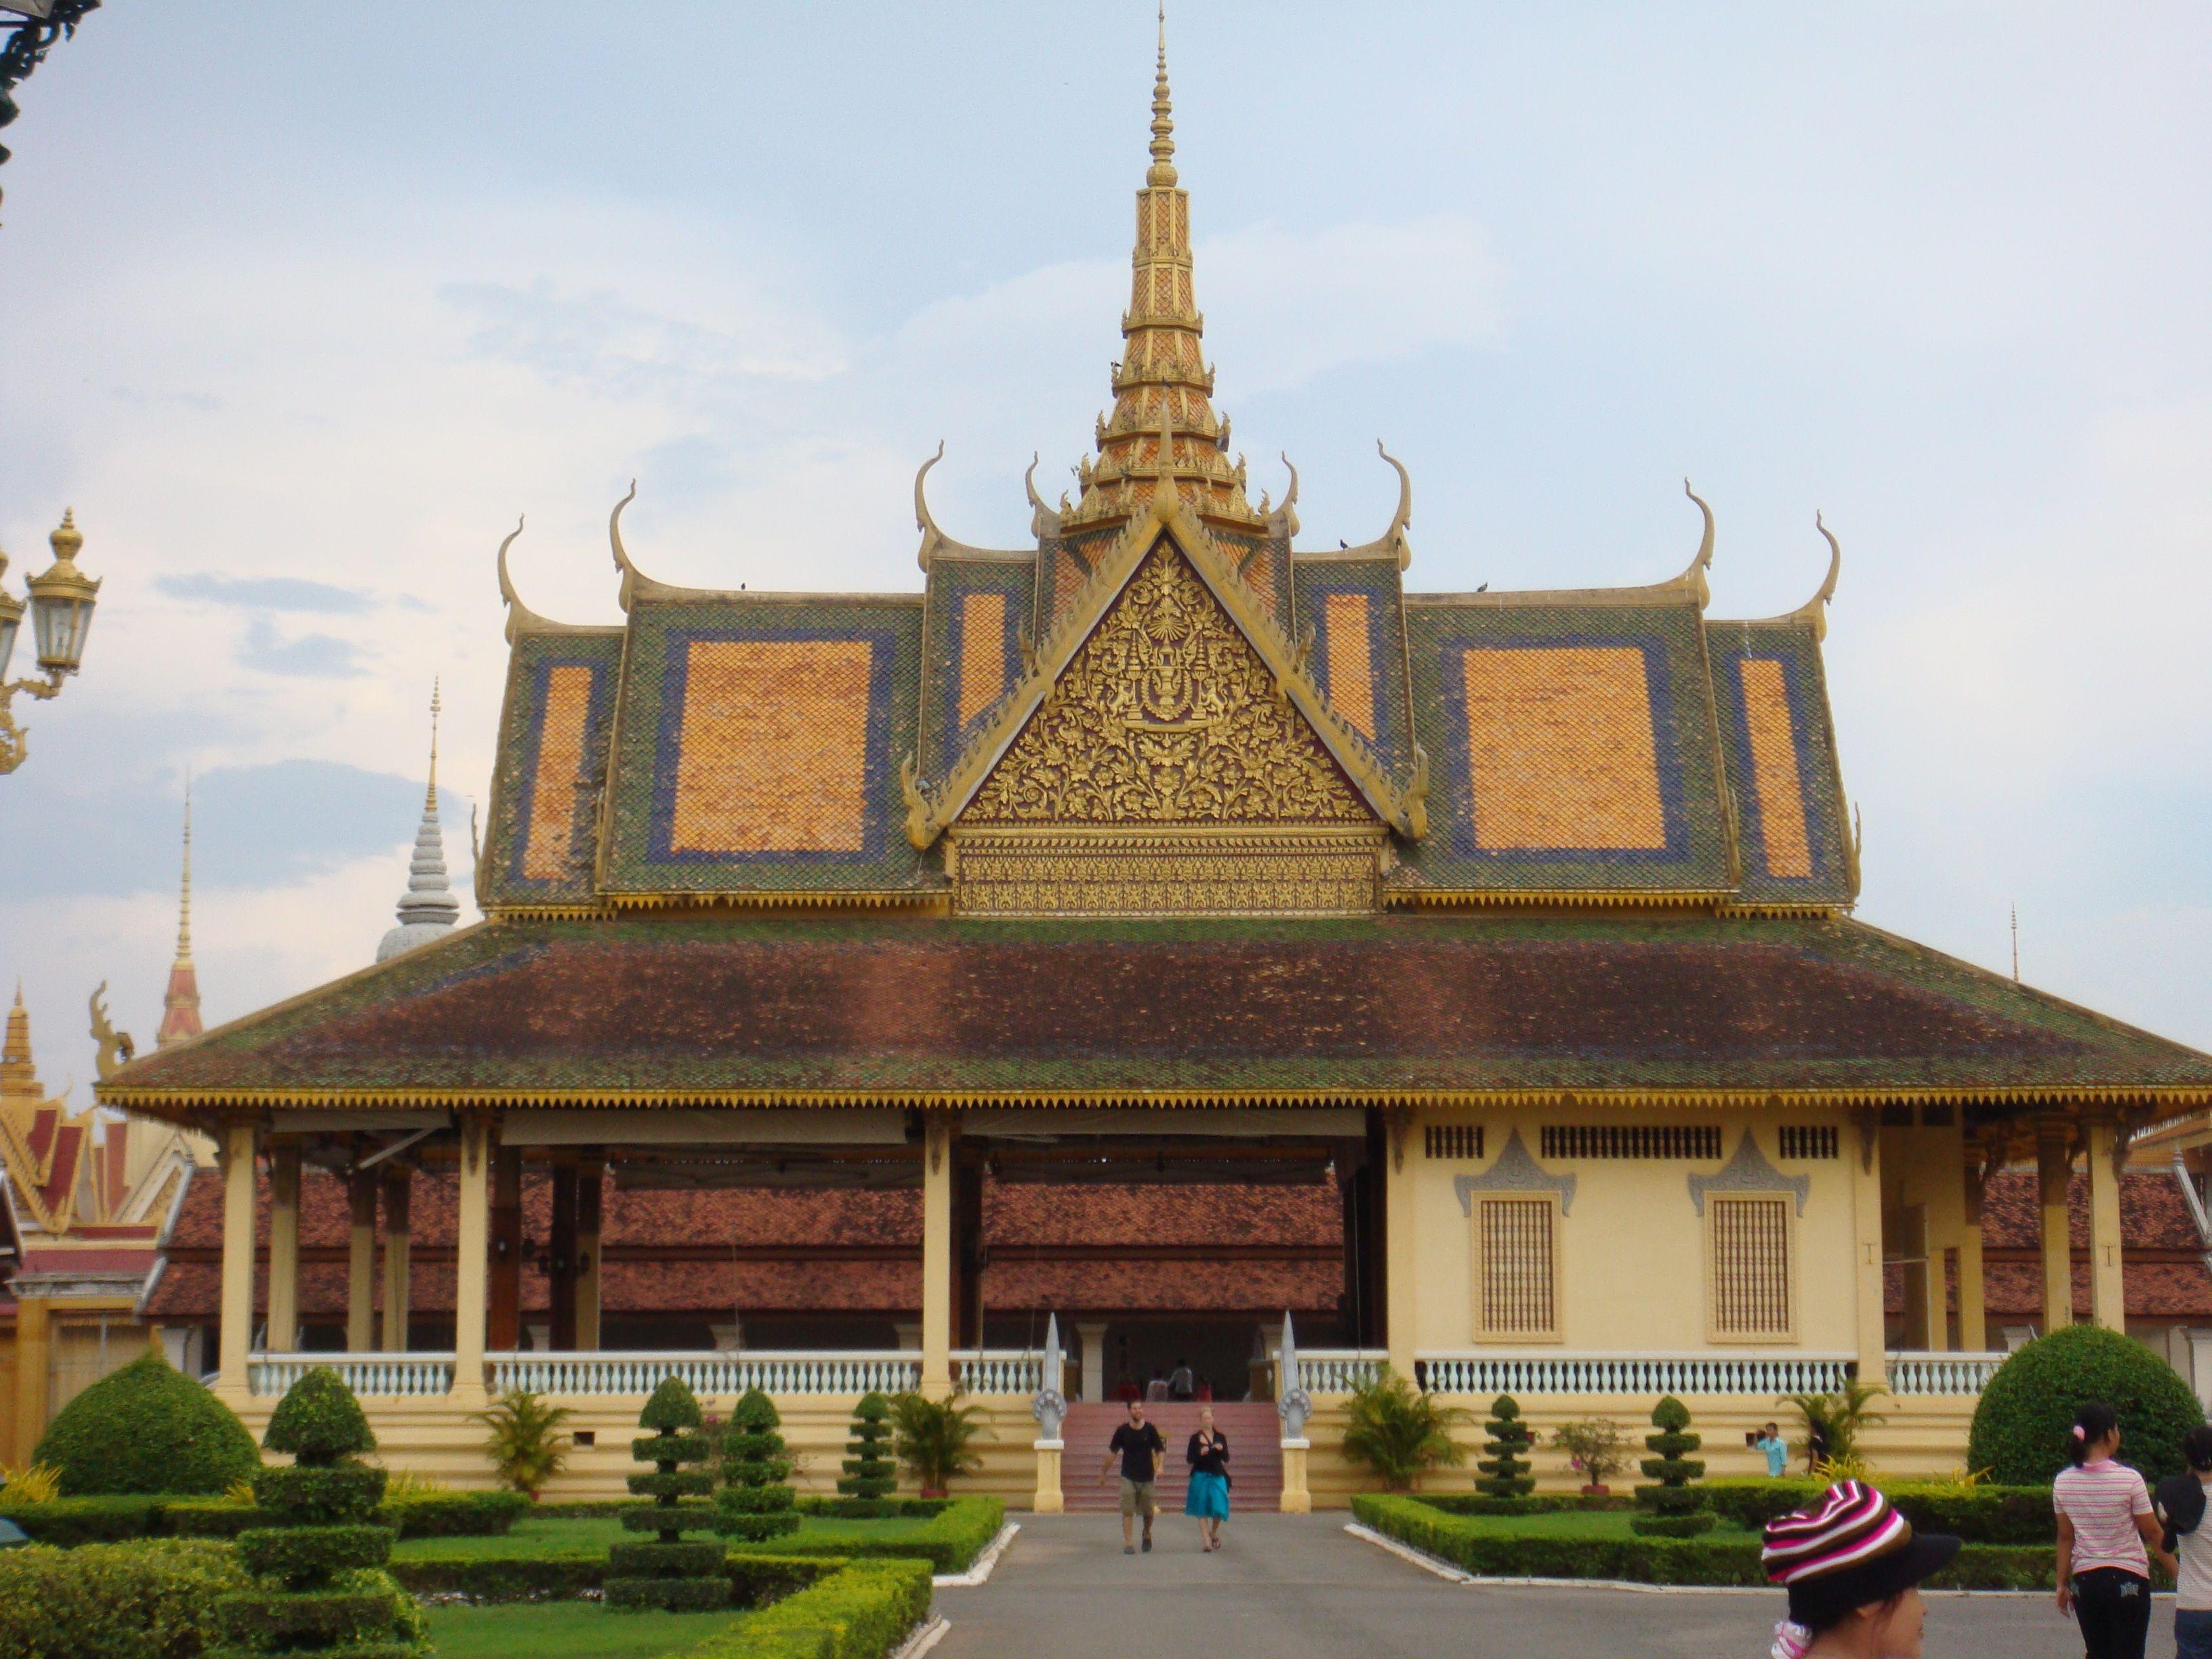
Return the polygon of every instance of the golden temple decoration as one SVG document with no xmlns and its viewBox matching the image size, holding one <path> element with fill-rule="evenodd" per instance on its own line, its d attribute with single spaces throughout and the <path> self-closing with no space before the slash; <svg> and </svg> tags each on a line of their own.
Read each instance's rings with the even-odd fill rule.
<svg viewBox="0 0 2212 1659">
<path fill-rule="evenodd" d="M 1010 916 L 1325 916 L 1368 914 L 1376 909 L 1382 836 L 1376 825 L 1370 830 L 1146 834 L 991 830 L 956 831 L 957 908 L 962 914 Z"/>
</svg>

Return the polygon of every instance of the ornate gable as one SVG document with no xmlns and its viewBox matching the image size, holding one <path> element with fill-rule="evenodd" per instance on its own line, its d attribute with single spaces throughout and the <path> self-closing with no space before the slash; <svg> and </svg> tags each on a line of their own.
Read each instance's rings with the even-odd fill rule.
<svg viewBox="0 0 2212 1659">
<path fill-rule="evenodd" d="M 1281 690 L 1275 672 L 1170 536 L 1161 535 L 950 827 L 957 905 L 968 912 L 1036 915 L 1346 914 L 1374 909 L 1386 828 L 1304 716 Z"/>
</svg>

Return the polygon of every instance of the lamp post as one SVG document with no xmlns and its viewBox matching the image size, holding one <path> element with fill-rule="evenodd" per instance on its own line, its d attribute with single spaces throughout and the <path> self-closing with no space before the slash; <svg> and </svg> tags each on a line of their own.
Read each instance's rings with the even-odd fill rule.
<svg viewBox="0 0 2212 1659">
<path fill-rule="evenodd" d="M 49 539 L 56 561 L 47 571 L 27 578 L 28 605 L 0 587 L 0 775 L 14 772 L 27 755 L 27 735 L 9 712 L 14 695 L 19 690 L 41 701 L 57 697 L 66 678 L 78 671 L 101 581 L 85 576 L 74 562 L 83 539 L 74 523 L 73 511 L 68 511 Z M 31 612 L 38 666 L 44 676 L 8 682 L 5 676 L 26 609 Z M 3 577 L 9 561 L 0 551 L 0 577 Z"/>
<path fill-rule="evenodd" d="M 19 112 L 10 92 L 41 63 L 57 40 L 71 37 L 82 18 L 98 7 L 101 0 L 0 0 L 0 28 L 7 32 L 0 40 L 0 129 L 12 124 Z M 0 144 L 0 163 L 5 163 L 11 152 Z"/>
</svg>

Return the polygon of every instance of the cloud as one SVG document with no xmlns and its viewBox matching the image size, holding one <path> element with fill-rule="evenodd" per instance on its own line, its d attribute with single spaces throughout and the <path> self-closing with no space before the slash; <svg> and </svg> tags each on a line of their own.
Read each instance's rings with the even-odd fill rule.
<svg viewBox="0 0 2212 1659">
<path fill-rule="evenodd" d="M 361 664 L 356 646 L 331 635 L 309 634 L 289 639 L 279 638 L 274 625 L 264 617 L 257 617 L 251 624 L 237 654 L 240 665 L 261 673 L 293 677 L 340 678 L 363 677 L 368 672 Z"/>
<path fill-rule="evenodd" d="M 157 576 L 155 589 L 169 597 L 249 609 L 334 615 L 356 615 L 368 611 L 375 602 L 372 593 L 293 577 L 241 578 L 210 573 Z"/>
</svg>

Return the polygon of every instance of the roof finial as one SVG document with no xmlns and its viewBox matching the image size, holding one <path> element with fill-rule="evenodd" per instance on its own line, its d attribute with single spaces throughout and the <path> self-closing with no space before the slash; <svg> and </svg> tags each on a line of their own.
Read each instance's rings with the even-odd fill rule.
<svg viewBox="0 0 2212 1659">
<path fill-rule="evenodd" d="M 185 781 L 182 841 L 179 927 L 178 939 L 177 961 L 188 963 L 191 959 L 191 785 L 188 769 Z"/>
<path fill-rule="evenodd" d="M 176 954 L 165 986 L 163 1015 L 155 1037 L 158 1048 L 185 1038 L 198 1036 L 203 1031 L 196 969 L 192 957 L 191 933 L 191 778 L 186 770 L 183 830 L 179 934 Z"/>
<path fill-rule="evenodd" d="M 1172 187 L 1177 183 L 1177 174 L 1171 160 L 1173 154 L 1171 106 L 1164 34 L 1164 0 L 1160 0 L 1158 13 L 1158 45 L 1150 149 L 1154 160 L 1146 179 L 1149 187 Z"/>
<path fill-rule="evenodd" d="M 430 711 L 432 719 L 427 799 L 427 805 L 434 811 L 436 806 L 436 772 L 439 719 L 441 707 L 441 676 L 434 676 L 434 691 Z"/>
</svg>

